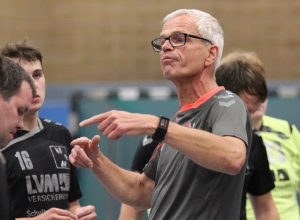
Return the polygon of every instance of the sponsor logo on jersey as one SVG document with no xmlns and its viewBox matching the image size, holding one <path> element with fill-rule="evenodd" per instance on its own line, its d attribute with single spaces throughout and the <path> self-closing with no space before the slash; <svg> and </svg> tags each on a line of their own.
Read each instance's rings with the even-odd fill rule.
<svg viewBox="0 0 300 220">
<path fill-rule="evenodd" d="M 28 196 L 28 201 L 31 202 L 41 202 L 57 200 L 67 200 L 68 198 L 68 193 L 62 193 L 65 192 L 69 192 L 70 188 L 70 175 L 67 173 L 61 173 L 57 174 L 43 174 L 39 176 L 35 175 L 26 176 L 26 184 Z"/>
<path fill-rule="evenodd" d="M 39 211 L 35 210 L 27 210 L 27 211 L 26 214 L 27 212 L 27 217 L 34 217 L 39 215 L 45 212 L 47 210 L 43 209 Z"/>
<path fill-rule="evenodd" d="M 29 195 L 33 194 L 44 193 L 49 193 L 69 191 L 70 187 L 70 175 L 67 173 L 60 173 L 58 174 L 43 174 L 39 176 L 35 175 L 26 176 L 26 181 L 27 191 Z"/>
<path fill-rule="evenodd" d="M 68 154 L 65 146 L 49 146 L 51 152 L 55 163 L 57 168 L 60 169 L 70 169 L 70 166 L 68 158 Z"/>
<path fill-rule="evenodd" d="M 226 94 L 215 95 L 214 98 L 220 99 L 224 99 L 233 98 L 234 96 L 232 92 L 228 91 L 226 91 Z"/>
<path fill-rule="evenodd" d="M 68 193 L 63 193 L 59 194 L 46 194 L 38 195 L 28 196 L 28 201 L 32 203 L 47 202 L 53 201 L 68 200 Z"/>
<path fill-rule="evenodd" d="M 233 98 L 232 100 L 226 101 L 219 101 L 219 105 L 222 106 L 229 107 L 234 104 L 235 104 L 235 100 Z"/>
</svg>

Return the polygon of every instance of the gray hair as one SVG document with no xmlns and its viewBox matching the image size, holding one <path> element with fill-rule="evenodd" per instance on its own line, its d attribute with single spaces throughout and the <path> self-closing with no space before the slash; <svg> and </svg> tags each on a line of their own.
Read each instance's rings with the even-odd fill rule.
<svg viewBox="0 0 300 220">
<path fill-rule="evenodd" d="M 23 81 L 26 81 L 30 85 L 32 92 L 33 99 L 36 95 L 36 87 L 34 82 L 32 78 L 20 65 L 10 58 L 6 57 L 0 56 L 0 94 L 3 98 L 5 101 L 9 102 L 10 98 L 17 94 L 20 90 Z"/>
<path fill-rule="evenodd" d="M 205 12 L 195 9 L 179 9 L 169 14 L 163 19 L 162 23 L 163 25 L 169 20 L 175 17 L 188 14 L 189 15 L 193 17 L 197 20 L 196 24 L 198 30 L 202 37 L 212 41 L 212 43 L 217 45 L 219 49 L 219 53 L 214 66 L 214 71 L 216 70 L 220 62 L 222 56 L 224 44 L 224 34 L 222 28 L 219 23 L 217 19 L 213 17 L 209 14 Z"/>
</svg>

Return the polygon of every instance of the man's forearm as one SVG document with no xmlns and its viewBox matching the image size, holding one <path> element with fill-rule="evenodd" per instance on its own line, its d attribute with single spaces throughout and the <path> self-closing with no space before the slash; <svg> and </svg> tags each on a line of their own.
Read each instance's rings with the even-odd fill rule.
<svg viewBox="0 0 300 220">
<path fill-rule="evenodd" d="M 137 210 L 132 207 L 125 204 L 123 204 L 121 205 L 121 209 L 120 213 L 119 218 L 118 220 L 141 220 L 145 211 L 143 210 Z"/>
<path fill-rule="evenodd" d="M 151 194 L 153 191 L 154 185 L 154 181 L 153 181 L 146 177 L 147 183 L 144 182 L 145 178 L 144 174 L 141 174 L 127 170 L 121 168 L 114 164 L 110 160 L 100 153 L 95 161 L 93 161 L 93 167 L 91 170 L 97 178 L 111 195 L 121 202 L 135 207 L 139 209 L 146 209 L 150 207 L 151 203 Z"/>
</svg>

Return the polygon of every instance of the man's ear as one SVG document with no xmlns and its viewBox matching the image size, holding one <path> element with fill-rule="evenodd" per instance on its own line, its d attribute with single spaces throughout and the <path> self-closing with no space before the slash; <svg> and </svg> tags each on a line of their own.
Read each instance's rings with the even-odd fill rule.
<svg viewBox="0 0 300 220">
<path fill-rule="evenodd" d="M 217 58 L 219 53 L 219 49 L 217 45 L 209 45 L 207 48 L 207 57 L 205 63 L 206 67 L 207 66 L 213 65 Z"/>
</svg>

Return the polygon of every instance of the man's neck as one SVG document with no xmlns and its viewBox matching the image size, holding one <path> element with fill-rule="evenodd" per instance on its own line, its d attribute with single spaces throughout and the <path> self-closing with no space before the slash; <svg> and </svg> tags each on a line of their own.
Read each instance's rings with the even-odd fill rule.
<svg viewBox="0 0 300 220">
<path fill-rule="evenodd" d="M 38 112 L 32 112 L 34 113 L 28 112 L 29 113 L 25 114 L 24 119 L 24 128 L 22 129 L 29 131 L 31 131 L 37 128 L 38 126 Z"/>
<path fill-rule="evenodd" d="M 218 87 L 218 86 L 215 81 L 211 81 L 208 83 L 203 83 L 203 81 L 200 81 L 193 84 L 192 82 L 185 84 L 179 83 L 181 84 L 175 84 L 177 89 L 178 99 L 181 107 L 187 104 L 193 103 L 196 101 L 202 96 L 214 89 Z"/>
</svg>

